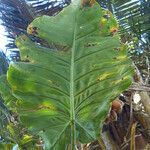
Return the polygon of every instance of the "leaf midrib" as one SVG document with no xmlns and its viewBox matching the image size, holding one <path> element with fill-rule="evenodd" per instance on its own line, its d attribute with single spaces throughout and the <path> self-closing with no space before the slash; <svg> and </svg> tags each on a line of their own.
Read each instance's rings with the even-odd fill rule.
<svg viewBox="0 0 150 150">
<path fill-rule="evenodd" d="M 70 71 L 70 114 L 71 130 L 71 148 L 72 150 L 75 149 L 76 138 L 75 129 L 75 113 L 74 98 L 74 66 L 75 60 L 74 56 L 75 58 L 74 54 L 75 55 L 76 37 L 76 30 L 77 26 L 76 19 L 76 13 L 75 11 L 74 21 L 75 25 L 74 26 L 73 36 L 73 40 L 71 52 L 71 58 L 70 62 L 71 60 Z"/>
</svg>

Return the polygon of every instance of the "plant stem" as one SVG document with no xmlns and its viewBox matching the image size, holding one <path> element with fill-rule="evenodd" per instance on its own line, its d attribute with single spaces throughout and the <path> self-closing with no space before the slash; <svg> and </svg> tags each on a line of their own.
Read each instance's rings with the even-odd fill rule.
<svg viewBox="0 0 150 150">
<path fill-rule="evenodd" d="M 75 122 L 73 120 L 71 123 L 71 150 L 75 150 L 75 148 L 76 142 L 75 144 L 76 139 L 74 138 L 76 138 L 75 133 Z"/>
<path fill-rule="evenodd" d="M 98 140 L 98 142 L 102 150 L 106 150 L 106 147 L 104 142 L 102 138 L 100 137 Z"/>
<path fill-rule="evenodd" d="M 135 136 L 137 123 L 135 123 L 132 125 L 131 132 L 131 139 L 130 146 L 130 150 L 135 150 Z"/>
</svg>

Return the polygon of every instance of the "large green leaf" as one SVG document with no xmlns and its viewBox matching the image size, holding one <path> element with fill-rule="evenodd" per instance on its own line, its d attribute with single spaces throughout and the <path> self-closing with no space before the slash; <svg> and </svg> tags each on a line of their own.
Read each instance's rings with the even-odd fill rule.
<svg viewBox="0 0 150 150">
<path fill-rule="evenodd" d="M 43 16 L 36 19 L 28 26 L 28 33 L 32 34 L 40 38 L 50 46 L 46 48 L 42 44 L 31 41 L 27 36 L 22 36 L 17 39 L 16 43 L 20 50 L 22 62 L 10 64 L 8 75 L 8 80 L 13 90 L 13 93 L 15 97 L 21 100 L 19 109 L 21 121 L 35 134 L 39 134 L 45 140 L 45 149 L 66 150 L 71 143 L 71 150 L 75 149 L 75 145 L 76 141 L 87 143 L 99 138 L 103 123 L 110 108 L 110 102 L 131 84 L 131 78 L 133 70 L 131 62 L 126 55 L 126 47 L 120 48 L 120 43 L 118 35 L 113 35 L 111 31 L 116 27 L 112 15 L 108 16 L 107 21 L 100 27 L 100 21 L 105 13 L 97 3 L 92 7 L 83 7 L 80 0 L 75 0 L 60 13 L 54 17 Z M 102 31 L 107 25 L 107 30 Z"/>
</svg>

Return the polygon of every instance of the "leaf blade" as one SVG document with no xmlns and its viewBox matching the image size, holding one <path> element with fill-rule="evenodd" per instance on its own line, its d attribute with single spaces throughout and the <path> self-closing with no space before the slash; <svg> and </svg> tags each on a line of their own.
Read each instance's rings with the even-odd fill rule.
<svg viewBox="0 0 150 150">
<path fill-rule="evenodd" d="M 14 95 L 21 100 L 20 108 L 18 108 L 22 122 L 33 132 L 39 133 L 45 140 L 46 148 L 49 149 L 66 149 L 72 142 L 72 149 L 74 149 L 76 140 L 86 143 L 98 138 L 104 121 L 109 110 L 111 101 L 130 85 L 133 69 L 131 65 L 131 61 L 126 57 L 126 48 L 120 48 L 120 41 L 118 35 L 111 36 L 110 31 L 104 35 L 101 34 L 100 20 L 104 13 L 98 4 L 96 4 L 92 7 L 82 7 L 80 1 L 75 1 L 61 13 L 54 17 L 45 16 L 34 20 L 28 28 L 28 32 L 45 40 L 53 46 L 46 48 L 38 43 L 34 43 L 25 36 L 19 37 L 16 42 L 21 51 L 21 57 L 23 62 L 12 64 L 9 69 L 8 74 L 8 80 L 13 90 Z M 111 30 L 115 23 L 109 20 L 107 26 Z M 68 48 L 64 52 L 64 45 Z M 50 27 L 52 31 L 48 31 Z M 69 29 L 67 29 L 67 24 Z"/>
</svg>

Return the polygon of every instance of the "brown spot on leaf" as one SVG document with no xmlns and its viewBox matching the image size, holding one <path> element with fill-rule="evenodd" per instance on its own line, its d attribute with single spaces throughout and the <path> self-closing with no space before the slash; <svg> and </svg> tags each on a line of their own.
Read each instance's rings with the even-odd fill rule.
<svg viewBox="0 0 150 150">
<path fill-rule="evenodd" d="M 94 5 L 95 1 L 96 0 L 82 0 L 82 7 L 92 7 Z"/>
<path fill-rule="evenodd" d="M 110 33 L 113 35 L 117 33 L 118 31 L 119 30 L 115 27 L 113 27 L 110 29 Z"/>
<path fill-rule="evenodd" d="M 103 17 L 108 20 L 110 18 L 110 14 L 104 14 Z"/>
<path fill-rule="evenodd" d="M 92 7 L 94 5 L 95 1 L 96 0 L 90 0 L 90 7 Z"/>
<path fill-rule="evenodd" d="M 36 27 L 34 27 L 31 25 L 30 24 L 27 30 L 28 33 L 34 35 L 38 35 L 38 31 L 37 33 L 38 28 Z"/>
<path fill-rule="evenodd" d="M 83 46 L 86 47 L 93 47 L 98 45 L 98 43 L 87 43 Z"/>
<path fill-rule="evenodd" d="M 118 59 L 116 58 L 118 57 L 113 57 L 114 60 Z"/>
</svg>

